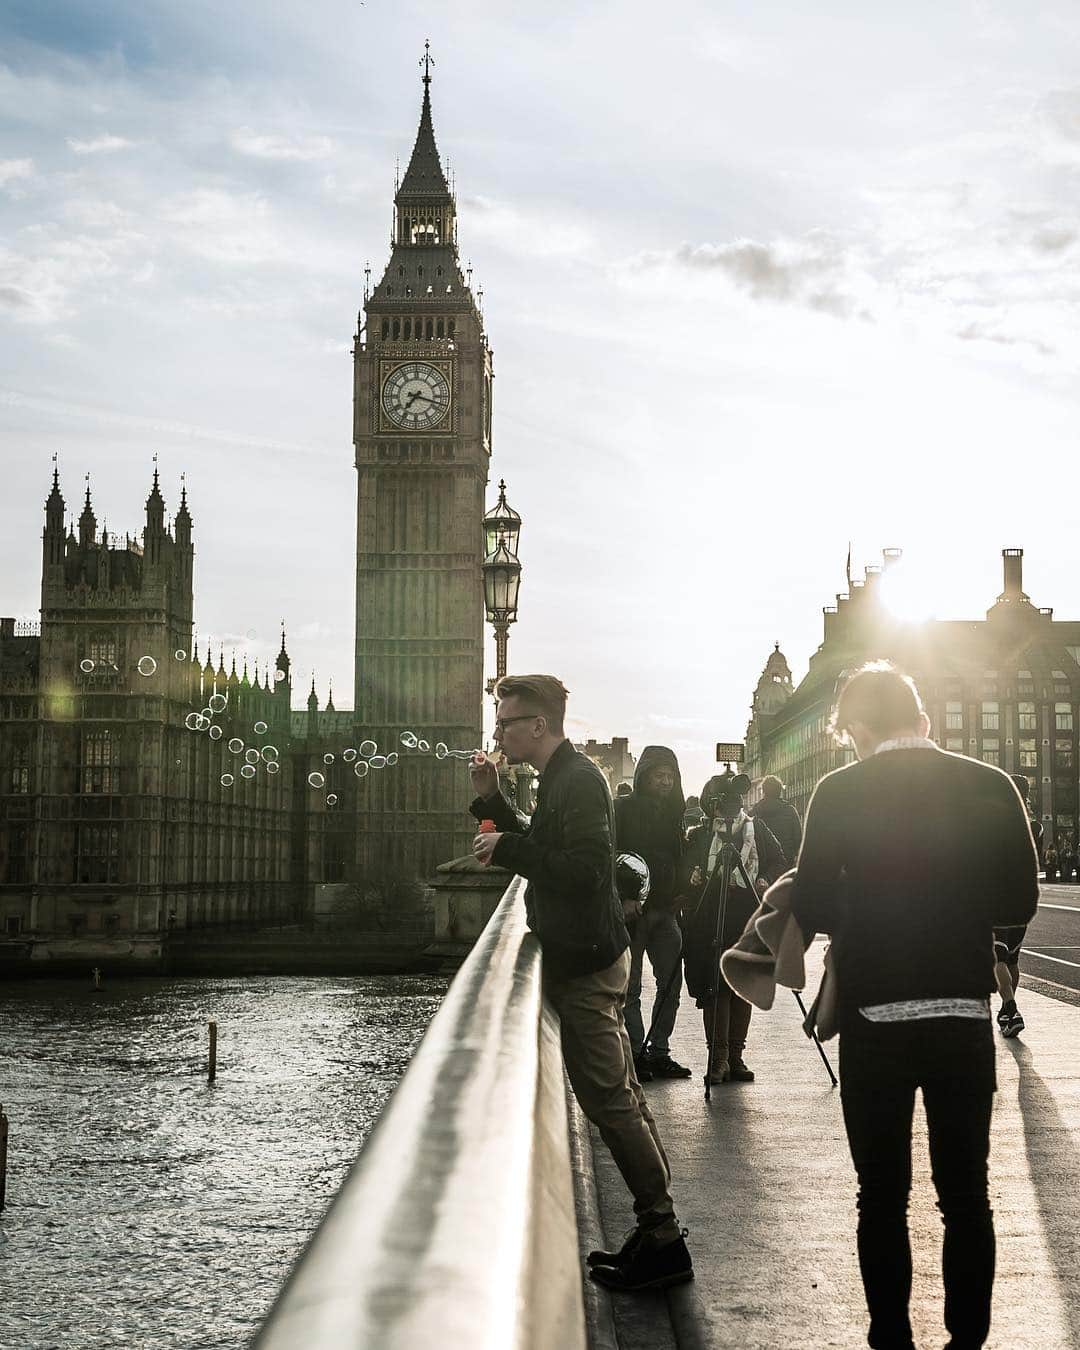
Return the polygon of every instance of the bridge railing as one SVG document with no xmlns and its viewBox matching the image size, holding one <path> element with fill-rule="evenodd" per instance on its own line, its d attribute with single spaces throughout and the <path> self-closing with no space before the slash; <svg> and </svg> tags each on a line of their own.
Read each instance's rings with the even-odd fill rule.
<svg viewBox="0 0 1080 1350">
<path fill-rule="evenodd" d="M 586 1344 L 567 1124 L 567 1107 L 557 1023 L 542 1001 L 539 947 L 525 929 L 521 878 L 515 878 L 455 979 L 396 1091 L 255 1340 L 256 1350 L 350 1350 L 354 1347 L 407 1350 L 423 1347 L 468 1347 L 472 1350 L 583 1350 Z"/>
</svg>

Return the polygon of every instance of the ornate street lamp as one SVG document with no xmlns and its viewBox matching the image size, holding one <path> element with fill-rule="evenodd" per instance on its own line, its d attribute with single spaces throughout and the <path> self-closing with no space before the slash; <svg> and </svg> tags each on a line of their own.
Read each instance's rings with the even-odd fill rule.
<svg viewBox="0 0 1080 1350">
<path fill-rule="evenodd" d="M 506 503 L 505 482 L 500 482 L 500 495 L 497 505 L 484 516 L 485 544 L 486 553 L 482 565 L 487 620 L 493 625 L 496 641 L 496 676 L 488 685 L 488 691 L 493 692 L 496 681 L 507 673 L 508 626 L 516 621 L 521 571 L 521 565 L 516 555 L 521 523 L 521 516 Z"/>
</svg>

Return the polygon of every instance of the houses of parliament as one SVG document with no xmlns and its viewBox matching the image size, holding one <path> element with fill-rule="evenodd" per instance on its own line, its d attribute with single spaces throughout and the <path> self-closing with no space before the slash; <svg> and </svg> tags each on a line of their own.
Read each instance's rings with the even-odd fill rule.
<svg viewBox="0 0 1080 1350">
<path fill-rule="evenodd" d="M 478 746 L 482 720 L 484 503 L 492 436 L 492 357 L 478 304 L 459 263 L 455 198 L 444 173 L 433 130 L 430 63 L 425 57 L 420 122 L 409 166 L 396 185 L 392 250 L 383 277 L 365 296 L 354 339 L 353 436 L 357 481 L 355 679 L 353 711 L 319 708 L 313 687 L 305 710 L 292 711 L 291 663 L 284 635 L 272 669 L 248 670 L 194 645 L 196 483 L 184 490 L 170 521 L 155 468 L 139 535 L 120 537 L 100 530 L 89 485 L 77 524 L 71 522 L 57 469 L 45 502 L 39 623 L 0 622 L 0 956 L 61 957 L 93 939 L 95 950 L 150 951 L 171 931 L 237 922 L 264 925 L 303 920 L 318 882 L 341 882 L 394 899 L 431 874 L 439 863 L 466 853 L 471 835 L 466 774 L 403 752 L 392 772 L 355 775 L 355 748 L 366 738 L 389 750 L 404 728 L 422 728 L 432 745 Z"/>
</svg>

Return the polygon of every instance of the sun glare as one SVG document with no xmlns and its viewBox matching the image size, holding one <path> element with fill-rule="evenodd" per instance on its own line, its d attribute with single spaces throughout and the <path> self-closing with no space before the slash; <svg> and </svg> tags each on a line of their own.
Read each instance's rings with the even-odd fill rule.
<svg viewBox="0 0 1080 1350">
<path fill-rule="evenodd" d="M 904 566 L 899 566 L 890 570 L 880 581 L 880 594 L 883 605 L 897 619 L 906 623 L 921 623 L 936 617 L 937 595 L 932 579 L 919 577 L 914 571 Z"/>
</svg>

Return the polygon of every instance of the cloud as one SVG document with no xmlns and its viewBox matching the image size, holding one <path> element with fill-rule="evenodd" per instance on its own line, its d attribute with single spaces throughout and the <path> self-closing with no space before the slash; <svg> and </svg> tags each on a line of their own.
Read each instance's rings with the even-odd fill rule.
<svg viewBox="0 0 1080 1350">
<path fill-rule="evenodd" d="M 0 187 L 5 187 L 10 183 L 29 178 L 33 173 L 33 160 L 29 158 L 0 160 Z"/>
<path fill-rule="evenodd" d="M 983 341 L 1005 346 L 1030 347 L 1043 356 L 1055 355 L 1056 349 L 1037 338 L 992 331 L 984 325 L 972 322 L 956 332 L 957 337 L 965 341 Z"/>
<path fill-rule="evenodd" d="M 135 143 L 125 138 L 107 133 L 90 139 L 67 138 L 67 145 L 74 152 L 81 155 L 107 153 L 112 153 L 125 149 L 133 147 Z"/>
<path fill-rule="evenodd" d="M 233 148 L 239 153 L 259 159 L 283 161 L 314 161 L 330 157 L 335 150 L 334 142 L 327 136 L 298 137 L 256 132 L 248 127 L 240 127 L 231 134 L 230 141 Z"/>
<path fill-rule="evenodd" d="M 750 239 L 738 239 L 729 243 L 682 244 L 674 250 L 642 253 L 631 264 L 640 269 L 670 266 L 698 271 L 720 273 L 756 300 L 798 304 L 837 317 L 848 317 L 856 312 L 856 300 L 842 289 L 847 263 L 845 252 L 833 238 L 823 232 L 815 232 L 802 240 L 763 243 Z"/>
<path fill-rule="evenodd" d="M 34 298 L 27 290 L 14 285 L 0 285 L 0 306 L 13 310 L 32 310 L 35 306 Z"/>
</svg>

